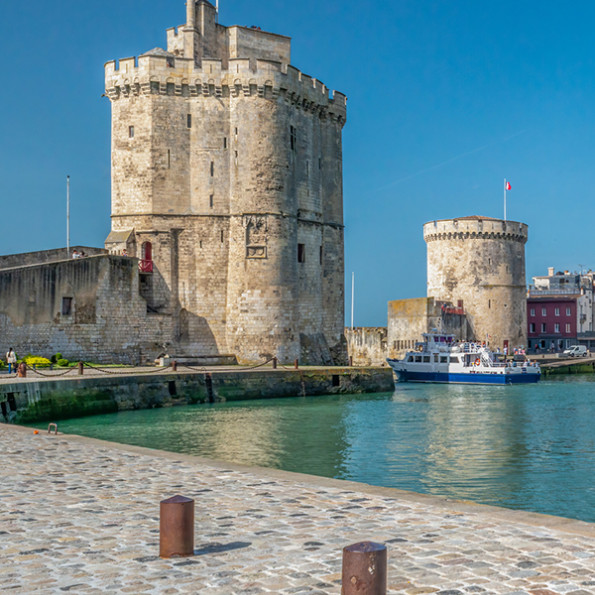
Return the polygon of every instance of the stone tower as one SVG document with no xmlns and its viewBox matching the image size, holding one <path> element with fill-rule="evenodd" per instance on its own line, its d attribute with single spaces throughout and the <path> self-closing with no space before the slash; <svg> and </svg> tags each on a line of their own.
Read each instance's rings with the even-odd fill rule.
<svg viewBox="0 0 595 595">
<path fill-rule="evenodd" d="M 526 291 L 524 246 L 528 238 L 528 226 L 522 223 L 475 216 L 447 220 L 432 221 L 424 224 L 424 238 L 427 244 L 427 296 L 456 303 L 462 299 L 469 324 L 475 339 L 483 342 L 488 335 L 492 348 L 498 347 L 527 345 L 526 328 Z"/>
<path fill-rule="evenodd" d="M 188 0 L 186 24 L 167 30 L 167 50 L 157 48 L 136 57 L 105 64 L 106 92 L 112 104 L 112 231 L 105 244 L 113 253 L 123 249 L 140 259 L 142 290 L 151 314 L 162 318 L 163 342 L 190 354 L 234 353 L 241 362 L 262 361 L 263 357 L 275 355 L 281 360 L 339 364 L 344 356 L 344 277 L 342 187 L 342 130 L 346 117 L 346 97 L 290 66 L 290 38 L 253 28 L 218 25 L 215 7 L 205 0 Z"/>
</svg>

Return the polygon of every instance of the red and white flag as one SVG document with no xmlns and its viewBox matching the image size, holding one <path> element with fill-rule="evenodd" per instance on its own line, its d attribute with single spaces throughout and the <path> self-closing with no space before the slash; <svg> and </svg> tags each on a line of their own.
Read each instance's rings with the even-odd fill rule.
<svg viewBox="0 0 595 595">
<path fill-rule="evenodd" d="M 511 186 L 509 182 L 507 180 L 505 183 L 505 190 L 511 190 Z"/>
</svg>

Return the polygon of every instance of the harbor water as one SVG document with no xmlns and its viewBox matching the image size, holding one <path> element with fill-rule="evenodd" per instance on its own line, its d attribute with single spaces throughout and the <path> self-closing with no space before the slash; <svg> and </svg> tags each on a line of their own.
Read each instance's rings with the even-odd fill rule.
<svg viewBox="0 0 595 595">
<path fill-rule="evenodd" d="M 207 404 L 117 413 L 62 421 L 58 428 L 63 432 L 230 461 L 355 481 L 595 522 L 595 377 L 576 376 L 559 380 L 545 380 L 535 385 L 489 386 L 438 385 L 403 383 L 392 393 L 287 398 Z"/>
</svg>

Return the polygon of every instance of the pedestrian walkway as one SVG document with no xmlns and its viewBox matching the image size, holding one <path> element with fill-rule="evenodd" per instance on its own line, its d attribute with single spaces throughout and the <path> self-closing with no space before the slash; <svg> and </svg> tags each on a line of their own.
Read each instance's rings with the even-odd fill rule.
<svg viewBox="0 0 595 595">
<path fill-rule="evenodd" d="M 475 505 L 366 485 L 210 461 L 194 457 L 64 435 L 34 434 L 32 429 L 0 424 L 3 468 L 0 495 L 0 593 L 151 593 L 158 594 L 200 593 L 215 595 L 273 593 L 282 594 L 339 594 L 342 546 L 364 540 L 383 542 L 388 546 L 390 593 L 455 595 L 474 594 L 585 595 L 595 593 L 595 525 L 548 516 Z M 195 499 L 195 555 L 189 559 L 159 559 L 159 501 L 177 493 Z"/>
</svg>

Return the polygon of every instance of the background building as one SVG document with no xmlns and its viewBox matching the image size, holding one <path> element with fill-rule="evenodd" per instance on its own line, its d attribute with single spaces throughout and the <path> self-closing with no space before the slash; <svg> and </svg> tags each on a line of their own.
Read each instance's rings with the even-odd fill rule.
<svg viewBox="0 0 595 595">
<path fill-rule="evenodd" d="M 593 273 L 571 273 L 567 270 L 554 272 L 554 268 L 550 267 L 546 276 L 533 276 L 533 284 L 529 287 L 527 301 L 528 347 L 534 350 L 560 351 L 573 344 L 582 343 L 590 348 L 595 345 L 595 339 L 593 331 Z"/>
</svg>

